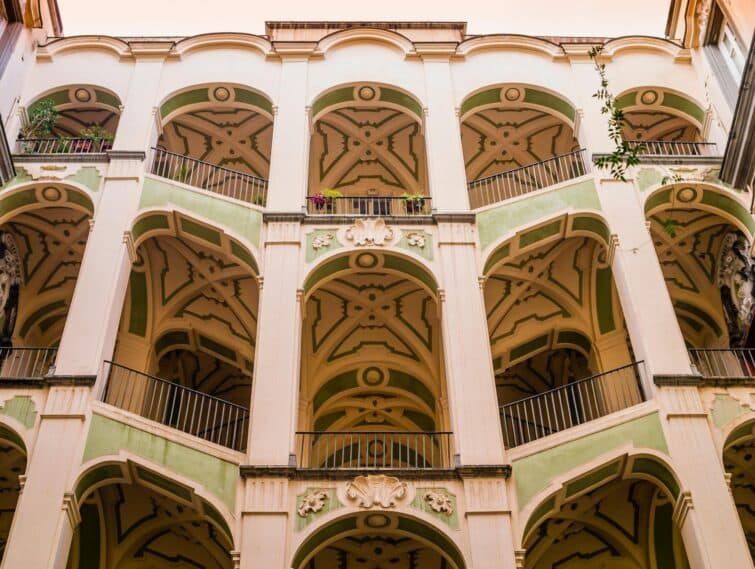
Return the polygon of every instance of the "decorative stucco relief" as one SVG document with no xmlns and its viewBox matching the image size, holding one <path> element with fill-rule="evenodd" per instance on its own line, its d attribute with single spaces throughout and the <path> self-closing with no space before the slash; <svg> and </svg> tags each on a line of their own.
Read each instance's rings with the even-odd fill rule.
<svg viewBox="0 0 755 569">
<path fill-rule="evenodd" d="M 407 494 L 407 484 L 394 477 L 383 475 L 369 475 L 357 477 L 346 486 L 346 497 L 355 502 L 358 507 L 368 509 L 375 507 L 388 508 L 394 508 Z"/>
<path fill-rule="evenodd" d="M 382 218 L 375 219 L 357 219 L 354 224 L 345 231 L 345 238 L 356 246 L 367 246 L 371 245 L 380 246 L 389 245 L 394 240 L 395 234 L 394 230 L 386 224 Z"/>
</svg>

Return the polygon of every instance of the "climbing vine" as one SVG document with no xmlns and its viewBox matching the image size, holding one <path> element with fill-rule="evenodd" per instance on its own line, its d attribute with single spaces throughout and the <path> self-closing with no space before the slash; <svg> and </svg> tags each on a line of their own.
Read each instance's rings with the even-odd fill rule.
<svg viewBox="0 0 755 569">
<path fill-rule="evenodd" d="M 615 104 L 615 98 L 609 89 L 609 84 L 606 73 L 606 66 L 598 61 L 598 56 L 603 52 L 603 46 L 595 46 L 590 50 L 589 55 L 600 78 L 600 88 L 592 95 L 601 102 L 601 113 L 608 115 L 608 134 L 615 147 L 612 153 L 595 159 L 595 163 L 598 167 L 608 169 L 614 179 L 626 182 L 626 174 L 629 167 L 639 164 L 639 156 L 646 146 L 642 144 L 630 144 L 623 139 L 622 133 L 626 123 L 626 119 L 622 110 L 617 108 Z"/>
</svg>

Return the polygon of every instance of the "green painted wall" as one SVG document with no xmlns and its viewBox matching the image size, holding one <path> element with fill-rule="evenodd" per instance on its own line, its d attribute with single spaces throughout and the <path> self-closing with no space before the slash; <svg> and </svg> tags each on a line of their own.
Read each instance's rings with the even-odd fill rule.
<svg viewBox="0 0 755 569">
<path fill-rule="evenodd" d="M 93 414 L 82 462 L 82 464 L 100 456 L 117 455 L 123 449 L 197 482 L 214 494 L 233 511 L 235 506 L 237 482 L 239 474 L 238 465 L 163 438 L 100 415 Z"/>
<path fill-rule="evenodd" d="M 33 427 L 35 423 L 37 413 L 35 404 L 32 398 L 28 396 L 16 396 L 5 401 L 0 407 L 0 413 L 1 413 L 16 420 L 27 428 Z"/>
<path fill-rule="evenodd" d="M 637 447 L 651 448 L 666 453 L 668 452 L 658 412 L 647 415 L 609 428 L 520 459 L 513 461 L 513 472 L 520 511 L 524 509 L 535 495 L 547 487 L 555 478 L 612 450 L 630 443 Z"/>
<path fill-rule="evenodd" d="M 160 181 L 146 177 L 139 205 L 140 209 L 155 207 L 179 206 L 183 209 L 197 214 L 222 226 L 228 227 L 247 239 L 256 246 L 259 246 L 262 221 L 262 216 L 258 211 L 227 201 L 220 197 L 214 197 L 190 191 L 167 182 Z"/>
<path fill-rule="evenodd" d="M 479 213 L 477 219 L 481 248 L 485 249 L 500 237 L 516 228 L 547 218 L 555 214 L 575 210 L 601 210 L 598 194 L 593 180 L 587 180 L 582 182 L 528 198 Z"/>
</svg>

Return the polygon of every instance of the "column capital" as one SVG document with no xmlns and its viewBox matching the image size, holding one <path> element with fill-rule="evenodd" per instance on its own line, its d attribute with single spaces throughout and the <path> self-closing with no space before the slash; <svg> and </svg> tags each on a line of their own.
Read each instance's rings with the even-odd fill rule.
<svg viewBox="0 0 755 569">
<path fill-rule="evenodd" d="M 74 493 L 70 492 L 66 492 L 64 495 L 61 508 L 66 514 L 69 523 L 72 529 L 74 529 L 81 523 L 81 519 L 78 502 Z"/>
</svg>

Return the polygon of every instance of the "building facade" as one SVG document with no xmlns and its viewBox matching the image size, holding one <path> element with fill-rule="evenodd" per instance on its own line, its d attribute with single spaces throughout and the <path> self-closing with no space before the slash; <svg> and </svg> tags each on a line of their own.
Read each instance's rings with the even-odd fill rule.
<svg viewBox="0 0 755 569">
<path fill-rule="evenodd" d="M 755 13 L 750 0 L 672 2 L 666 37 L 582 38 L 468 34 L 464 22 L 268 22 L 265 35 L 223 33 L 171 38 L 62 37 L 56 5 L 6 1 L 0 31 L 0 112 L 5 133 L 0 201 L 0 490 L 0 566 L 4 569 L 353 569 L 711 569 L 752 567 L 755 554 L 755 359 L 752 173 L 746 129 L 732 130 L 752 118 L 750 49 Z M 617 123 L 602 110 L 600 69 L 603 65 Z M 629 156 L 625 171 L 609 168 Z M 721 171 L 725 151 L 732 177 Z"/>
</svg>

